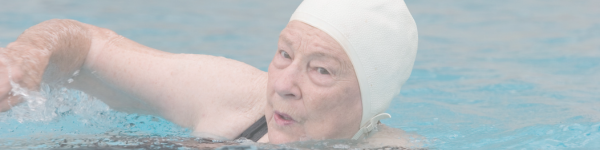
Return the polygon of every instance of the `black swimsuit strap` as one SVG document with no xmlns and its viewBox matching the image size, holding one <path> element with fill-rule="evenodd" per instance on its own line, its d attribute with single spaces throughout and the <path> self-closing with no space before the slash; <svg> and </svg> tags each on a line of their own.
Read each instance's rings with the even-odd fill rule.
<svg viewBox="0 0 600 150">
<path fill-rule="evenodd" d="M 244 137 L 253 141 L 256 142 L 265 135 L 268 131 L 267 124 L 265 116 L 263 116 L 243 132 L 241 134 L 238 138 Z"/>
</svg>

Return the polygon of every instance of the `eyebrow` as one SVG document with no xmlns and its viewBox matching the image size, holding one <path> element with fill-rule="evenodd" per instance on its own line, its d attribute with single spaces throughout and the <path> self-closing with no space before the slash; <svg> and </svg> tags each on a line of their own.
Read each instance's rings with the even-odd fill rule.
<svg viewBox="0 0 600 150">
<path fill-rule="evenodd" d="M 315 52 L 310 54 L 306 57 L 310 60 L 311 60 L 318 57 L 323 57 L 332 59 L 339 64 L 340 67 L 339 70 L 336 71 L 339 73 L 346 74 L 348 71 L 352 69 L 351 64 L 351 62 L 342 61 L 342 60 L 335 56 L 327 53 L 319 52 Z"/>
<path fill-rule="evenodd" d="M 342 62 L 339 59 L 330 54 L 325 53 L 321 52 L 314 52 L 310 54 L 306 57 L 308 58 L 323 57 L 331 58 L 339 62 Z"/>
<path fill-rule="evenodd" d="M 310 60 L 317 58 L 328 58 L 332 59 L 338 63 L 341 67 L 345 67 L 346 66 L 344 62 L 343 62 L 338 58 L 333 55 L 327 53 L 319 52 L 315 52 L 313 53 L 312 53 L 305 57 L 309 58 L 307 59 Z"/>
<path fill-rule="evenodd" d="M 321 52 L 315 52 L 308 55 L 307 58 L 312 59 L 316 58 L 317 57 L 323 57 L 330 58 L 337 62 L 341 67 L 343 70 L 347 70 L 351 68 L 349 64 L 348 63 L 352 64 L 350 63 L 352 62 L 345 62 L 341 60 L 333 55 L 327 53 Z M 280 39 L 284 41 L 285 43 L 290 45 L 291 47 L 293 43 L 286 35 L 280 35 Z"/>
</svg>

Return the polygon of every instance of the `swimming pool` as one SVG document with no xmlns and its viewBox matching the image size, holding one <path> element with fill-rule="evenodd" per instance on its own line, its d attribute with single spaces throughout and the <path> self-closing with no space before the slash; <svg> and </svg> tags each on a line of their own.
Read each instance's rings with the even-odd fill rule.
<svg viewBox="0 0 600 150">
<path fill-rule="evenodd" d="M 419 29 L 419 49 L 413 73 L 388 111 L 394 118 L 381 121 L 390 126 L 424 136 L 420 142 L 433 149 L 531 149 L 600 148 L 600 18 L 599 2 L 591 0 L 568 1 L 540 0 L 477 1 L 473 0 L 441 1 L 429 0 L 406 0 Z M 4 46 L 15 39 L 25 29 L 42 21 L 54 18 L 68 18 L 111 29 L 124 36 L 145 45 L 158 49 L 176 53 L 196 53 L 223 56 L 245 62 L 265 71 L 275 51 L 277 36 L 300 1 L 112 1 L 28 1 L 3 1 L 0 10 L 0 46 Z M 22 105 L 7 113 L 0 113 L 0 149 L 20 147 L 29 148 L 127 146 L 133 147 L 172 146 L 177 147 L 182 145 L 169 145 L 170 141 L 183 143 L 214 142 L 191 137 L 189 131 L 157 117 L 115 112 L 99 101 L 74 90 L 43 88 L 47 101 L 40 106 Z"/>
</svg>

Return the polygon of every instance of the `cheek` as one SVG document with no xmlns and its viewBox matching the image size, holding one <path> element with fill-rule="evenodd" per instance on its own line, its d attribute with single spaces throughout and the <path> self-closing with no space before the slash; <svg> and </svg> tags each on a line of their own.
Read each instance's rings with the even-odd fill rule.
<svg viewBox="0 0 600 150">
<path fill-rule="evenodd" d="M 349 88 L 345 88 L 329 92 L 325 90 L 314 90 L 311 98 L 306 99 L 306 104 L 309 110 L 311 118 L 309 122 L 306 123 L 306 127 L 310 128 L 308 135 L 313 138 L 350 138 L 358 129 L 362 113 L 362 103 L 360 97 L 359 89 Z"/>
<path fill-rule="evenodd" d="M 308 125 L 312 125 L 314 129 L 314 127 L 318 126 L 322 127 L 326 126 L 330 126 L 332 122 L 336 122 L 336 120 L 341 109 L 342 110 L 342 106 L 339 106 L 339 97 L 336 97 L 337 94 L 327 94 L 327 92 L 315 91 L 310 97 L 305 98 L 305 103 L 307 110 L 310 114 L 310 121 Z"/>
<path fill-rule="evenodd" d="M 328 113 L 332 113 L 334 109 L 335 110 L 344 109 L 349 97 L 345 94 L 344 94 L 343 90 L 312 90 L 310 97 L 310 98 L 305 99 L 307 107 L 313 108 L 311 110 L 311 111 L 315 112 Z"/>
</svg>

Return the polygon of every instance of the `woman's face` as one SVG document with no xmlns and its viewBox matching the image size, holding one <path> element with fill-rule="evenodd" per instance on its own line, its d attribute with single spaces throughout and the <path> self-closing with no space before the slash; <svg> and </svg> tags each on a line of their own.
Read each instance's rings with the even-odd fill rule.
<svg viewBox="0 0 600 150">
<path fill-rule="evenodd" d="M 270 142 L 275 144 L 314 139 L 315 140 L 350 138 L 358 131 L 362 113 L 362 104 L 359 86 L 351 61 L 339 43 L 323 31 L 298 21 L 291 21 L 281 33 L 278 44 L 278 49 L 269 67 L 268 74 L 267 102 L 266 115 L 268 126 L 268 134 Z"/>
</svg>

